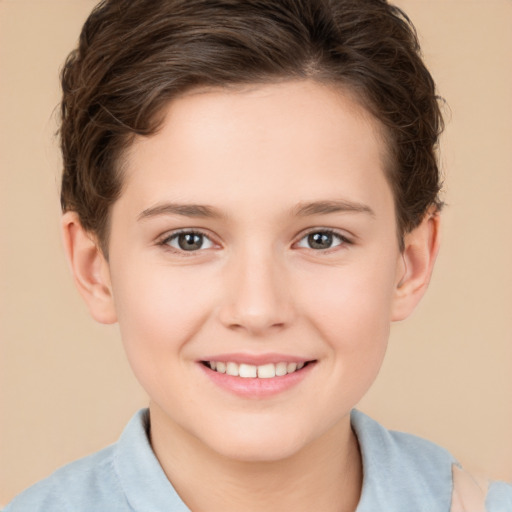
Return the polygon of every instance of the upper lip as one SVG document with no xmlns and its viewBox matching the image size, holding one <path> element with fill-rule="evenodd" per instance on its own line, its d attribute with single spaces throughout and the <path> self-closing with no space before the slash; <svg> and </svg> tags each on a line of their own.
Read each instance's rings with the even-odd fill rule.
<svg viewBox="0 0 512 512">
<path fill-rule="evenodd" d="M 304 363 L 315 360 L 312 358 L 308 358 L 285 354 L 272 353 L 260 354 L 234 353 L 227 354 L 218 354 L 209 356 L 201 359 L 201 361 L 230 362 L 234 362 L 240 364 L 247 364 L 257 366 L 271 363 L 275 364 L 283 362 L 291 363 Z"/>
</svg>

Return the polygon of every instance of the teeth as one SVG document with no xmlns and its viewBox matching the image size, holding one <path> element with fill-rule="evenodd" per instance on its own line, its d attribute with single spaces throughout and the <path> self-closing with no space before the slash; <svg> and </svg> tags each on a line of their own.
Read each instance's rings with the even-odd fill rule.
<svg viewBox="0 0 512 512">
<path fill-rule="evenodd" d="M 274 364 L 270 363 L 271 364 L 261 365 L 263 366 L 258 366 L 258 377 L 261 378 L 271 378 L 275 377 L 276 373 L 276 368 Z"/>
<path fill-rule="evenodd" d="M 239 376 L 239 365 L 233 362 L 227 362 L 226 367 L 226 374 L 228 375 L 235 376 Z"/>
<path fill-rule="evenodd" d="M 239 367 L 239 376 L 245 378 L 253 378 L 257 376 L 257 367 L 253 365 L 244 364 L 240 364 Z"/>
<path fill-rule="evenodd" d="M 288 363 L 287 366 L 287 373 L 293 373 L 297 368 L 297 363 Z"/>
<path fill-rule="evenodd" d="M 258 366 L 247 364 L 240 364 L 233 362 L 209 361 L 208 364 L 211 369 L 221 373 L 225 373 L 231 376 L 235 376 L 243 378 L 271 378 L 285 375 L 299 370 L 304 367 L 305 363 L 299 363 L 289 362 L 291 363 L 282 362 L 275 364 L 271 363 Z"/>
<path fill-rule="evenodd" d="M 281 362 L 283 363 L 278 363 L 275 368 L 275 375 L 278 376 L 283 376 L 287 374 L 287 363 Z"/>
</svg>

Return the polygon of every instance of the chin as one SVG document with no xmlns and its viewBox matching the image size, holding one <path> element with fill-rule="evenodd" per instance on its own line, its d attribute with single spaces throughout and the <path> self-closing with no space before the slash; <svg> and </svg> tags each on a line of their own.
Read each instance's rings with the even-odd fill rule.
<svg viewBox="0 0 512 512">
<path fill-rule="evenodd" d="M 273 462 L 289 458 L 297 454 L 316 437 L 313 432 L 307 432 L 302 428 L 297 428 L 297 424 L 292 428 L 287 424 L 276 422 L 254 421 L 249 424 L 242 422 L 234 428 L 226 425 L 219 425 L 216 430 L 211 429 L 202 436 L 202 441 L 218 454 L 229 459 L 244 462 Z"/>
<path fill-rule="evenodd" d="M 213 447 L 216 452 L 222 456 L 228 459 L 240 462 L 262 463 L 269 462 L 275 462 L 287 459 L 297 454 L 304 447 L 302 443 L 290 440 L 288 436 L 274 436 L 270 439 L 260 433 L 252 439 L 226 439 L 226 443 Z"/>
</svg>

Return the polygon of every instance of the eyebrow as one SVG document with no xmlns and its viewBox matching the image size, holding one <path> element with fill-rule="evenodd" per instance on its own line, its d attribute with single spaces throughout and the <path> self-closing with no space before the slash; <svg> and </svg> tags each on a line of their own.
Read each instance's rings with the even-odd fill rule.
<svg viewBox="0 0 512 512">
<path fill-rule="evenodd" d="M 159 204 L 146 209 L 139 214 L 138 220 L 141 220 L 157 216 L 166 215 L 177 215 L 196 218 L 218 218 L 222 217 L 221 213 L 215 208 L 207 205 L 191 204 L 167 203 Z"/>
<path fill-rule="evenodd" d="M 328 200 L 326 201 L 320 201 L 301 203 L 294 209 L 294 214 L 301 217 L 313 215 L 344 212 L 355 213 L 365 213 L 375 218 L 375 212 L 368 206 L 362 203 L 355 202 L 344 200 Z"/>
<path fill-rule="evenodd" d="M 142 220 L 163 215 L 176 215 L 195 218 L 212 218 L 217 219 L 223 217 L 220 211 L 214 207 L 208 205 L 192 204 L 170 203 L 162 203 L 146 209 L 139 214 L 138 220 Z M 325 200 L 319 201 L 301 203 L 291 211 L 295 216 L 304 217 L 309 216 L 343 212 L 356 213 L 366 213 L 375 218 L 375 212 L 368 206 L 364 204 L 345 200 Z"/>
</svg>

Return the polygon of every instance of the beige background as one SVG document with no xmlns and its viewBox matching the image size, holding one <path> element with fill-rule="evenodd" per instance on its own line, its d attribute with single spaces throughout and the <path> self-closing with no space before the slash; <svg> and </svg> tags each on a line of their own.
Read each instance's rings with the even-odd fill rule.
<svg viewBox="0 0 512 512">
<path fill-rule="evenodd" d="M 445 446 L 470 469 L 498 479 L 512 480 L 512 6 L 511 0 L 400 0 L 420 31 L 426 59 L 451 110 L 441 155 L 446 181 L 443 246 L 429 294 L 409 321 L 394 326 L 388 356 L 378 381 L 360 407 L 390 428 L 414 432 Z M 114 441 L 133 412 L 147 402 L 145 396 L 132 376 L 121 349 L 117 328 L 95 325 L 74 289 L 62 253 L 59 231 L 58 183 L 59 159 L 55 138 L 54 109 L 59 100 L 58 69 L 75 42 L 82 22 L 94 3 L 88 0 L 0 0 L 0 249 L 0 337 L 0 504 L 9 501 L 15 494 L 63 464 Z"/>
</svg>

